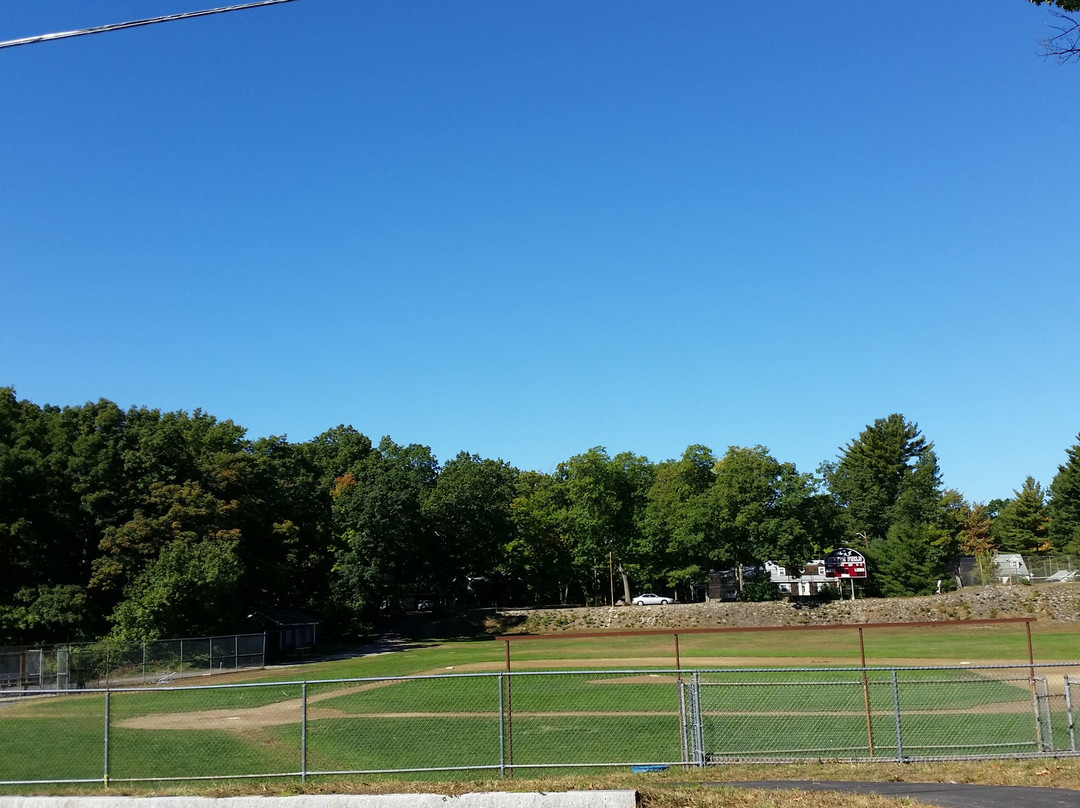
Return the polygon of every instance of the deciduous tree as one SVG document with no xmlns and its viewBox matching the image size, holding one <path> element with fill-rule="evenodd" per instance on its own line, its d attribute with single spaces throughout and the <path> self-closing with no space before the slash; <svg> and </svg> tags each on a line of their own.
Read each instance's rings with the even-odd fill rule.
<svg viewBox="0 0 1080 808">
<path fill-rule="evenodd" d="M 416 445 L 400 446 L 385 436 L 376 450 L 366 454 L 348 470 L 356 483 L 342 489 L 333 504 L 334 561 L 332 577 L 332 590 L 336 604 L 343 612 L 343 618 L 373 617 L 382 602 L 424 586 L 423 574 L 436 557 L 437 549 L 422 517 L 421 502 L 435 483 L 438 466 L 428 447 Z"/>
<path fill-rule="evenodd" d="M 1080 0 L 1028 0 L 1037 5 L 1047 4 L 1063 10 L 1050 10 L 1056 21 L 1052 27 L 1055 33 L 1041 39 L 1040 43 L 1044 50 L 1044 54 L 1055 58 L 1062 63 L 1076 59 L 1080 59 L 1080 22 L 1069 14 L 1064 12 L 1080 12 Z"/>
<path fill-rule="evenodd" d="M 478 455 L 462 452 L 442 467 L 434 485 L 421 504 L 422 515 L 435 536 L 437 552 L 429 568 L 432 580 L 441 594 L 468 598 L 479 589 L 481 581 L 486 581 L 485 592 L 491 591 L 494 573 L 503 566 L 504 554 L 513 534 L 511 504 L 516 492 L 516 470 L 502 460 L 481 459 Z"/>
<path fill-rule="evenodd" d="M 815 542 L 802 519 L 805 502 L 815 494 L 815 484 L 811 475 L 799 474 L 793 464 L 778 462 L 765 447 L 757 446 L 752 448 L 730 447 L 715 467 L 715 479 L 708 492 L 708 506 L 717 528 L 718 544 L 712 548 L 711 560 L 719 565 L 735 567 L 742 588 L 741 572 L 744 565 L 773 560 L 786 566 L 799 567 L 807 561 Z"/>
</svg>

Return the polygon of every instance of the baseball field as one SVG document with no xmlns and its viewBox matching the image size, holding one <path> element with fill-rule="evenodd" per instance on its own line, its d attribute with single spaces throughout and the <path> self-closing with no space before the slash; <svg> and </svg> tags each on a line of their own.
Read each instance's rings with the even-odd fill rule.
<svg viewBox="0 0 1080 808">
<path fill-rule="evenodd" d="M 0 781 L 8 785 L 55 782 L 140 784 L 170 779 L 321 779 L 353 775 L 434 780 L 549 776 L 587 766 L 600 772 L 650 764 L 683 771 L 714 763 L 747 764 L 785 760 L 890 762 L 988 757 L 1070 757 L 1077 749 L 1068 701 L 1070 684 L 1079 680 L 1080 631 L 1075 624 L 1014 622 L 745 632 L 628 634 L 399 642 L 361 649 L 333 660 L 207 677 L 195 686 L 157 686 L 4 699 L 0 712 Z"/>
</svg>

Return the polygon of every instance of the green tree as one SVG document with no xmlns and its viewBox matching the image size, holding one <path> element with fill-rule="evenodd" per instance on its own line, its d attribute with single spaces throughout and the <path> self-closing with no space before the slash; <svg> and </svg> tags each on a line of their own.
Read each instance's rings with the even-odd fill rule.
<svg viewBox="0 0 1080 808">
<path fill-rule="evenodd" d="M 646 458 L 624 452 L 611 458 L 603 447 L 595 447 L 584 453 L 573 457 L 559 468 L 566 493 L 565 523 L 575 566 L 586 598 L 601 602 L 608 599 L 608 579 L 612 563 L 621 580 L 623 597 L 627 602 L 631 598 L 630 578 L 640 573 L 639 561 L 644 551 L 642 528 L 647 493 L 653 482 L 653 468 Z"/>
<path fill-rule="evenodd" d="M 42 407 L 17 399 L 13 388 L 0 388 L 0 570 L 0 643 L 53 639 L 45 633 L 51 625 L 66 638 L 82 639 L 103 628 L 104 622 L 97 618 L 98 610 L 87 602 L 84 590 L 65 608 L 56 593 L 71 593 L 86 584 L 100 533 L 73 476 L 72 464 L 79 453 L 80 431 L 86 424 L 76 424 L 80 410 Z"/>
<path fill-rule="evenodd" d="M 1073 12 L 1080 11 L 1080 0 L 1027 0 L 1036 5 L 1040 5 L 1047 4 L 1056 6 L 1066 11 Z"/>
<path fill-rule="evenodd" d="M 44 585 L 20 589 L 9 604 L 0 604 L 0 626 L 7 626 L 12 632 L 11 636 L 20 638 L 22 643 L 48 643 L 60 640 L 69 641 L 90 639 L 85 629 L 95 622 L 92 605 L 85 587 L 74 585 Z"/>
<path fill-rule="evenodd" d="M 964 517 L 963 529 L 960 540 L 960 553 L 975 557 L 977 580 L 982 584 L 990 583 L 993 576 L 992 558 L 996 548 L 991 532 L 992 518 L 990 507 L 982 504 L 975 504 L 969 508 Z"/>
<path fill-rule="evenodd" d="M 714 548 L 719 542 L 718 526 L 712 518 L 713 510 L 709 505 L 708 492 L 715 479 L 716 458 L 709 448 L 701 445 L 690 445 L 678 461 L 667 461 L 656 466 L 653 484 L 648 492 L 643 526 L 646 545 L 645 557 L 652 563 L 648 576 L 650 580 L 660 581 L 676 590 L 705 580 L 706 566 Z"/>
<path fill-rule="evenodd" d="M 871 591 L 886 597 L 932 594 L 936 588 L 936 581 L 945 577 L 946 554 L 942 552 L 939 541 L 942 535 L 930 525 L 907 522 L 900 522 L 890 527 L 888 537 L 871 542 L 867 555 L 870 570 L 867 584 Z"/>
<path fill-rule="evenodd" d="M 932 516 L 941 497 L 939 473 L 933 447 L 921 434 L 916 424 L 907 422 L 902 415 L 892 414 L 867 426 L 856 439 L 843 447 L 838 463 L 825 469 L 829 489 L 845 511 L 850 532 L 854 535 L 864 534 L 868 540 L 885 539 L 891 526 L 902 521 L 921 523 Z"/>
<path fill-rule="evenodd" d="M 932 485 L 920 490 L 920 485 L 926 485 L 926 478 L 937 480 L 936 463 L 927 463 L 913 475 L 914 484 L 900 500 L 908 499 L 920 505 L 909 510 L 900 508 L 898 521 L 891 525 L 885 539 L 872 542 L 867 555 L 874 574 L 868 582 L 869 591 L 888 596 L 930 594 L 936 590 L 939 579 L 945 588 L 951 588 L 951 578 L 948 573 L 948 563 L 959 554 L 969 525 L 970 507 L 959 492 L 951 489 L 941 493 L 936 503 L 929 500 L 934 492 Z"/>
<path fill-rule="evenodd" d="M 345 474 L 368 456 L 373 451 L 371 440 L 351 426 L 339 425 L 319 435 L 310 441 L 302 445 L 302 451 L 307 455 L 320 471 L 322 484 L 325 491 L 330 492 L 334 480 Z"/>
<path fill-rule="evenodd" d="M 153 561 L 140 572 L 113 613 L 114 637 L 129 641 L 218 633 L 232 629 L 243 606 L 238 597 L 242 566 L 236 552 L 236 539 L 226 534 L 194 541 L 176 540 L 164 547 Z"/>
<path fill-rule="evenodd" d="M 438 466 L 429 449 L 420 445 L 400 446 L 385 436 L 376 450 L 367 454 L 339 478 L 333 506 L 334 562 L 331 580 L 333 596 L 342 619 L 354 621 L 372 617 L 383 602 L 430 585 L 431 581 L 423 578 L 437 554 L 437 548 L 422 516 L 421 502 L 435 483 Z"/>
<path fill-rule="evenodd" d="M 111 616 L 115 635 L 127 639 L 146 639 L 215 631 L 235 624 L 241 607 L 236 597 L 241 568 L 237 552 L 242 533 L 236 525 L 237 501 L 224 502 L 195 482 L 189 481 L 182 484 L 153 483 L 145 509 L 140 509 L 128 523 L 108 531 L 102 541 L 103 555 L 96 560 L 91 586 L 122 593 Z"/>
<path fill-rule="evenodd" d="M 944 577 L 949 549 L 959 532 L 957 520 L 950 518 L 950 498 L 942 490 L 939 467 L 933 445 L 922 436 L 917 426 L 897 413 L 867 425 L 856 439 L 843 448 L 837 463 L 824 469 L 830 490 L 840 506 L 844 509 L 848 535 L 862 537 L 869 564 L 868 591 L 886 595 L 913 594 L 933 591 L 938 579 Z"/>
<path fill-rule="evenodd" d="M 1002 552 L 1023 553 L 1044 552 L 1049 549 L 1048 534 L 1050 518 L 1043 490 L 1039 484 L 1029 475 L 1019 491 L 1014 491 L 1014 497 L 1005 504 L 991 523 L 991 535 L 998 550 Z"/>
<path fill-rule="evenodd" d="M 567 493 L 563 477 L 535 471 L 524 471 L 517 478 L 517 493 L 510 505 L 514 532 L 505 552 L 502 573 L 510 599 L 517 602 L 546 603 L 567 603 L 574 576 L 574 568 L 567 523 Z"/>
<path fill-rule="evenodd" d="M 1067 449 L 1067 462 L 1059 467 L 1050 487 L 1051 495 L 1048 511 L 1050 517 L 1049 538 L 1053 549 L 1058 552 L 1080 554 L 1080 443 L 1078 443 Z M 1080 434 L 1076 437 L 1080 441 Z"/>
<path fill-rule="evenodd" d="M 238 549 L 243 565 L 242 593 L 248 608 L 281 606 L 301 608 L 321 617 L 331 611 L 329 581 L 333 558 L 330 551 L 332 530 L 331 496 L 323 480 L 323 473 L 303 444 L 291 444 L 284 438 L 270 437 L 257 440 L 251 448 L 253 465 L 249 490 L 241 503 L 244 540 Z"/>
<path fill-rule="evenodd" d="M 715 479 L 708 493 L 708 507 L 717 529 L 718 543 L 713 549 L 710 559 L 720 565 L 735 567 L 741 592 L 743 584 L 741 573 L 744 565 L 756 565 L 770 559 L 787 566 L 802 567 L 814 547 L 814 537 L 808 531 L 804 519 L 810 511 L 805 504 L 815 493 L 816 485 L 811 475 L 799 474 L 793 464 L 778 462 L 763 446 L 750 448 L 730 447 L 715 467 Z"/>
<path fill-rule="evenodd" d="M 421 514 L 437 540 L 438 554 L 433 557 L 430 574 L 436 588 L 441 594 L 457 597 L 469 597 L 481 590 L 490 594 L 494 583 L 491 579 L 503 566 L 506 549 L 512 539 L 514 527 L 511 515 L 511 503 L 515 496 L 517 471 L 502 460 L 482 459 L 476 455 L 463 452 L 442 467 L 434 485 L 422 501 Z"/>
</svg>

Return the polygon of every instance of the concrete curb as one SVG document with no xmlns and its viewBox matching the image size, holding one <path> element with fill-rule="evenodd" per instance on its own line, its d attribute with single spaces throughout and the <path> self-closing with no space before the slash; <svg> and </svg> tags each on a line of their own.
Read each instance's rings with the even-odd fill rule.
<svg viewBox="0 0 1080 808">
<path fill-rule="evenodd" d="M 81 797 L 0 797 L 0 808 L 636 808 L 636 790 L 583 790 L 579 791 L 538 793 L 522 792 L 479 792 L 453 796 L 434 794 L 346 795 L 306 795 L 286 797 L 239 797 L 217 798 L 177 796 L 144 798 L 119 796 Z"/>
</svg>

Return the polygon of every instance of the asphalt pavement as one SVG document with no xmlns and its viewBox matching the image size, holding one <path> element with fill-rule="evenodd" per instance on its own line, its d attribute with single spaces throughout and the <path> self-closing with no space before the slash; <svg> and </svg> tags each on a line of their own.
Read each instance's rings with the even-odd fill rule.
<svg viewBox="0 0 1080 808">
<path fill-rule="evenodd" d="M 906 797 L 944 808 L 1080 808 L 1080 791 L 1067 789 L 1014 786 L 1000 786 L 942 783 L 816 781 L 744 781 L 716 783 L 720 785 L 750 788 L 826 791 Z"/>
</svg>

